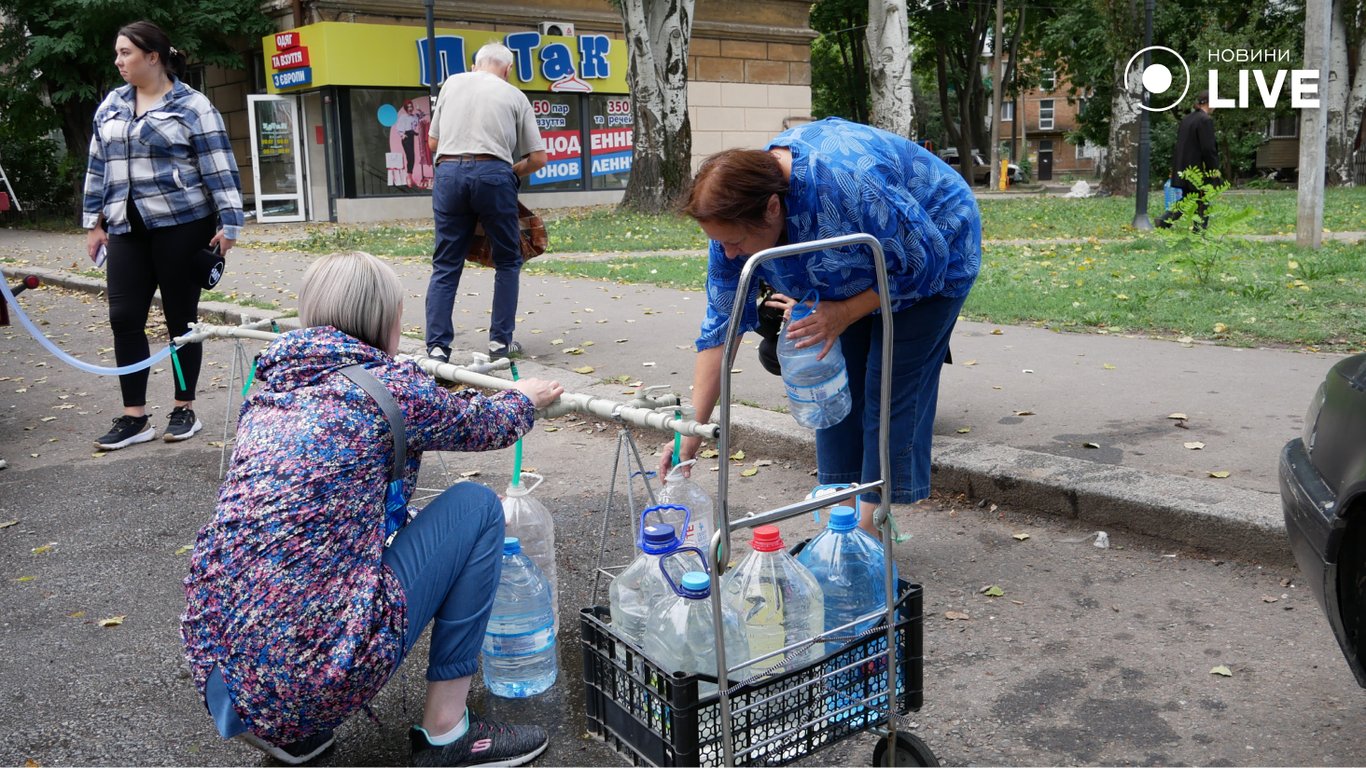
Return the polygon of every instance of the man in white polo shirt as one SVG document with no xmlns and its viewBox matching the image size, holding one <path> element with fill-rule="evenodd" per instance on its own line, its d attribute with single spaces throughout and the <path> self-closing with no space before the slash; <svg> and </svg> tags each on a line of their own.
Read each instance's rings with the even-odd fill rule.
<svg viewBox="0 0 1366 768">
<path fill-rule="evenodd" d="M 544 167 L 547 157 L 529 100 L 524 93 L 507 81 L 514 59 L 511 50 L 499 43 L 489 43 L 477 50 L 472 71 L 449 77 L 441 87 L 431 120 L 428 143 L 436 162 L 433 196 L 436 241 L 426 303 L 426 344 L 430 358 L 448 361 L 454 333 L 452 311 L 476 222 L 482 225 L 490 243 L 496 270 L 488 349 L 493 358 L 519 354 L 520 346 L 513 339 L 518 296 L 521 255 L 517 194 L 520 179 Z"/>
</svg>

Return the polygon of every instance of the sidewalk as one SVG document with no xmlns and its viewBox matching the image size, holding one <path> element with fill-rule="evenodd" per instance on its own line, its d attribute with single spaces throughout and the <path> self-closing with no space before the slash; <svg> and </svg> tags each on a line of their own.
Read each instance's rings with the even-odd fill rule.
<svg viewBox="0 0 1366 768">
<path fill-rule="evenodd" d="M 1283 350 L 1243 349 L 1116 336 L 1059 333 L 1041 329 L 960 322 L 952 343 L 955 364 L 944 369 L 936 434 L 937 490 L 964 492 L 989 502 L 1007 501 L 1108 527 L 1128 528 L 1183 544 L 1259 559 L 1286 559 L 1276 473 L 1280 446 L 1299 434 L 1308 400 L 1337 356 Z M 524 376 L 543 366 L 572 389 L 624 400 L 634 388 L 620 382 L 665 385 L 685 395 L 691 382 L 693 343 L 704 310 L 702 293 L 524 274 L 517 337 L 527 352 Z M 752 334 L 740 350 L 733 379 L 735 440 L 762 440 L 766 449 L 814 464 L 811 434 L 778 410 L 786 403 L 780 381 L 759 366 Z M 291 307 L 309 256 L 252 248 L 279 233 L 251 227 L 231 254 L 220 293 Z M 79 235 L 0 231 L 0 256 L 10 277 L 31 266 L 47 280 L 90 269 Z M 484 349 L 493 271 L 469 266 L 456 306 L 456 353 Z M 404 329 L 413 350 L 420 348 L 428 263 L 417 259 L 392 261 L 405 286 Z M 73 282 L 98 292 L 103 282 L 81 277 Z M 268 316 L 267 310 L 238 308 L 252 317 Z M 583 377 L 572 371 L 592 367 Z"/>
</svg>

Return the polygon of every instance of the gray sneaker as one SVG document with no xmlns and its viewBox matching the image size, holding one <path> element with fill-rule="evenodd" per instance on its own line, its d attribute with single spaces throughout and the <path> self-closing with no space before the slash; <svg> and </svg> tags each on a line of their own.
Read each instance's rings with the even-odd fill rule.
<svg viewBox="0 0 1366 768">
<path fill-rule="evenodd" d="M 544 752 L 548 744 L 548 735 L 541 726 L 504 724 L 480 719 L 471 711 L 469 715 L 469 729 L 463 736 L 449 745 L 435 746 L 429 742 L 425 731 L 417 726 L 410 729 L 411 759 L 414 766 L 518 766 L 526 764 Z"/>
</svg>

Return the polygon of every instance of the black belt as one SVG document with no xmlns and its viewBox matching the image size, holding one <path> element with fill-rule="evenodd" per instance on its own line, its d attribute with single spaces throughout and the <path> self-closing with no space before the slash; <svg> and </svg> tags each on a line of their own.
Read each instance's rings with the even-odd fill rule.
<svg viewBox="0 0 1366 768">
<path fill-rule="evenodd" d="M 484 153 L 467 153 L 463 154 L 451 154 L 439 155 L 436 159 L 436 165 L 445 161 L 452 160 L 477 161 L 499 161 L 506 162 L 502 158 L 495 155 Z"/>
</svg>

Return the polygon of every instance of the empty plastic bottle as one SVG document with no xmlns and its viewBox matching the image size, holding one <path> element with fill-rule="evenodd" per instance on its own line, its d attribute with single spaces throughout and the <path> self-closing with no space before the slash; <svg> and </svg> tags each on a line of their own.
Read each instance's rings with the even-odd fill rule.
<svg viewBox="0 0 1366 768">
<path fill-rule="evenodd" d="M 646 656 L 663 669 L 673 673 L 717 675 L 716 642 L 710 598 L 711 578 L 709 573 L 690 571 L 676 583 L 666 576 L 671 592 L 650 610 L 646 623 L 647 629 L 643 650 Z M 724 646 L 728 665 L 750 658 L 746 628 L 731 606 L 723 605 Z M 699 683 L 699 698 L 717 692 L 717 683 Z"/>
<path fill-rule="evenodd" d="M 696 459 L 676 464 L 668 473 L 664 486 L 657 495 L 659 504 L 685 508 L 690 514 L 690 521 L 683 535 L 684 545 L 697 548 L 706 553 L 711 544 L 711 524 L 714 514 L 714 504 L 710 495 L 695 481 L 683 475 L 683 469 L 696 463 Z M 673 525 L 676 530 L 682 529 L 684 518 L 681 510 L 671 510 L 663 515 L 663 521 Z"/>
<path fill-rule="evenodd" d="M 559 612 L 557 570 L 555 558 L 555 536 L 554 521 L 548 509 L 530 493 L 545 479 L 538 474 L 523 472 L 522 478 L 535 480 L 530 484 L 508 485 L 503 502 L 505 525 L 505 535 L 518 538 L 521 543 L 522 552 L 536 564 L 548 582 L 555 616 L 557 633 L 559 626 Z"/>
<path fill-rule="evenodd" d="M 820 634 L 824 627 L 824 599 L 817 581 L 807 568 L 786 552 L 778 528 L 772 524 L 754 528 L 751 552 L 722 578 L 722 593 L 746 626 L 752 658 L 810 639 Z M 765 673 L 783 661 L 782 654 L 752 664 L 746 672 L 750 675 Z M 821 655 L 821 648 L 814 648 L 798 658 L 796 664 L 810 663 Z"/>
<path fill-rule="evenodd" d="M 814 429 L 826 428 L 842 421 L 850 412 L 852 404 L 846 366 L 838 338 L 823 359 L 817 359 L 823 345 L 815 345 L 798 349 L 795 341 L 788 338 L 787 331 L 790 324 L 808 316 L 817 310 L 819 299 L 810 291 L 803 300 L 792 307 L 789 322 L 785 324 L 779 337 L 778 356 L 793 416 L 800 425 Z M 809 307 L 805 302 L 813 299 Z"/>
<path fill-rule="evenodd" d="M 647 518 L 659 515 L 659 507 L 649 507 L 641 515 L 641 532 L 637 544 L 641 552 L 626 569 L 612 580 L 609 589 L 609 607 L 612 625 L 616 634 L 639 648 L 645 636 L 646 619 L 651 608 L 672 592 L 659 566 L 661 557 L 681 547 L 682 542 L 674 526 L 660 522 L 647 524 Z M 684 509 L 684 523 L 688 517 Z"/>
<path fill-rule="evenodd" d="M 557 678 L 557 654 L 555 624 L 549 587 L 544 576 L 532 560 L 522 553 L 519 540 L 514 536 L 504 539 L 502 571 L 482 647 L 483 671 L 486 687 L 496 695 L 509 698 L 523 698 L 539 694 L 552 686 Z"/>
<path fill-rule="evenodd" d="M 824 600 L 824 630 L 830 631 L 871 612 L 886 609 L 885 560 L 882 544 L 858 527 L 859 515 L 851 506 L 835 506 L 829 515 L 827 528 L 810 541 L 795 558 L 813 574 L 821 589 Z M 881 617 L 875 616 L 839 633 L 843 637 L 852 637 L 875 626 Z M 835 652 L 844 642 L 829 642 L 826 652 Z"/>
</svg>

